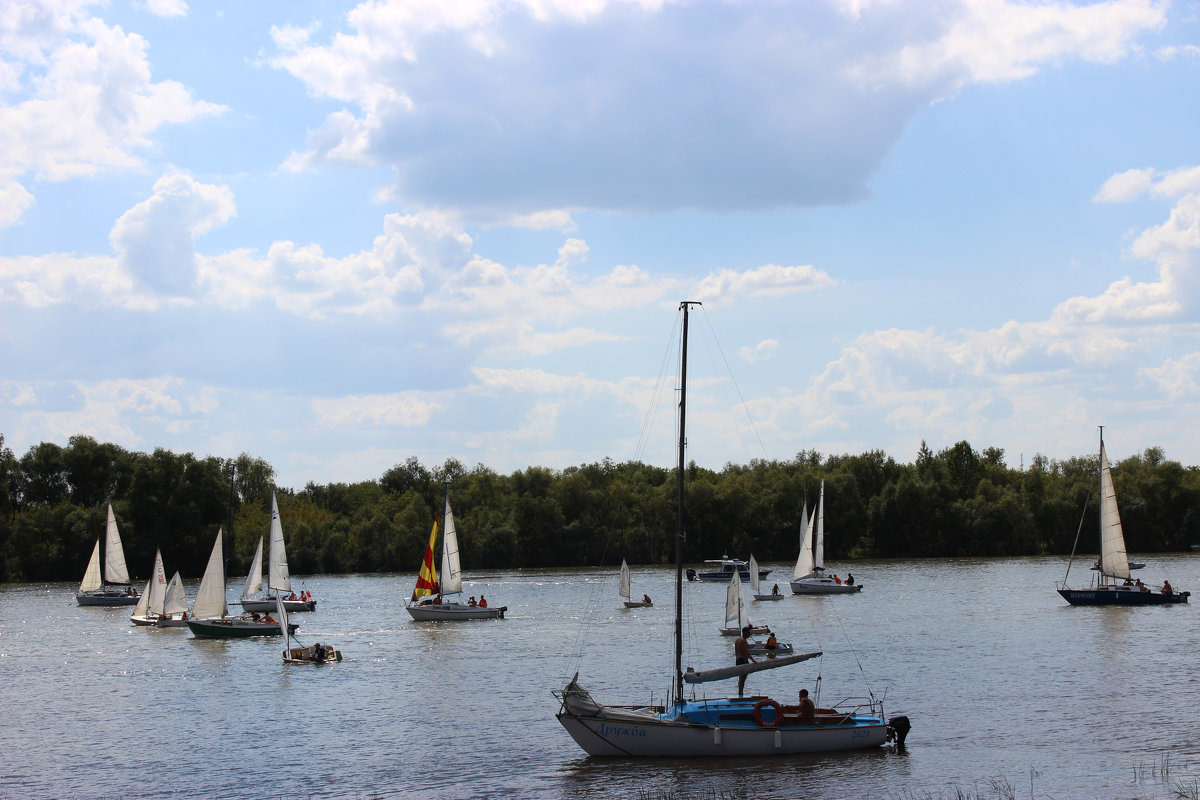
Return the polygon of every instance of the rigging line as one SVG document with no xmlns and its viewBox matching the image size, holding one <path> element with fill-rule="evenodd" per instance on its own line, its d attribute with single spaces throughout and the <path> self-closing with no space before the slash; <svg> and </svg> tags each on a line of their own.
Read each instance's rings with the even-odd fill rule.
<svg viewBox="0 0 1200 800">
<path fill-rule="evenodd" d="M 838 621 L 849 650 L 852 654 L 864 681 L 867 686 L 868 691 L 873 697 L 874 693 L 873 688 L 859 658 L 858 654 L 845 629 L 841 616 L 835 612 L 834 616 Z"/>
<path fill-rule="evenodd" d="M 767 451 L 749 410 L 749 407 L 734 376 L 731 368 L 710 321 L 705 308 L 701 306 L 702 314 L 712 334 L 712 338 L 717 351 L 720 355 L 734 388 L 737 393 L 740 403 L 765 459 L 768 458 Z"/>
</svg>

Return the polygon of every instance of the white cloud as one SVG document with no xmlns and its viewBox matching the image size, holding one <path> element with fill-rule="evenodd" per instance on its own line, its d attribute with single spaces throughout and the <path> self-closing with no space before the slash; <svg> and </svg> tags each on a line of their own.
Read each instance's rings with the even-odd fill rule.
<svg viewBox="0 0 1200 800">
<path fill-rule="evenodd" d="M 1094 202 L 1123 202 L 1137 199 L 1150 191 L 1152 187 L 1155 173 L 1153 169 L 1131 169 L 1112 176 L 1107 180 L 1093 198 Z"/>
<path fill-rule="evenodd" d="M 224 111 L 222 106 L 192 99 L 189 89 L 174 81 L 153 81 L 144 38 L 88 16 L 89 2 L 40 7 L 9 3 L 0 12 L 0 88 L 5 88 L 12 102 L 0 106 L 0 153 L 4 153 L 4 172 L 10 181 L 46 180 L 57 181 L 93 175 L 101 170 L 129 170 L 143 167 L 139 152 L 153 145 L 153 136 L 165 125 L 182 123 Z M 22 210 L 20 193 L 9 187 L 0 224 L 12 224 L 15 212 Z"/>
<path fill-rule="evenodd" d="M 836 283 L 828 274 L 809 265 L 799 266 L 782 266 L 769 264 L 741 272 L 730 269 L 723 270 L 705 277 L 691 291 L 690 295 L 699 301 L 723 303 L 731 302 L 745 296 L 781 296 L 801 291 L 807 291 L 830 287 Z"/>
<path fill-rule="evenodd" d="M 398 177 L 388 194 L 411 207 L 455 207 L 471 218 L 569 230 L 568 208 L 634 211 L 755 209 L 853 201 L 867 195 L 867 181 L 916 113 L 968 83 L 1018 79 L 1072 58 L 1109 63 L 1131 53 L 1139 36 L 1163 24 L 1166 6 L 1146 0 L 1116 0 L 1088 5 L 967 0 L 799 3 L 519 2 L 496 0 L 455 3 L 381 1 L 360 4 L 346 15 L 344 31 L 281 27 L 272 31 L 277 54 L 270 63 L 301 81 L 313 96 L 339 104 L 286 166 L 300 170 L 326 163 L 391 166 Z M 625 32 L 620 48 L 610 44 L 616 27 Z"/>
<path fill-rule="evenodd" d="M 427 424 L 434 412 L 439 409 L 438 403 L 414 393 L 403 394 L 351 396 L 314 399 L 311 404 L 318 424 L 331 426 L 339 429 L 359 427 L 385 428 L 396 427 L 411 428 Z"/>
<path fill-rule="evenodd" d="M 775 356 L 779 351 L 780 345 L 779 341 L 775 339 L 768 339 L 760 342 L 753 347 L 747 346 L 743 346 L 739 351 L 739 356 L 744 360 L 750 363 L 754 363 L 769 360 Z"/>
<path fill-rule="evenodd" d="M 1142 369 L 1139 374 L 1156 384 L 1169 400 L 1173 401 L 1200 396 L 1200 352 L 1191 352 L 1178 359 L 1167 359 L 1160 367 L 1150 367 Z"/>
<path fill-rule="evenodd" d="M 153 15 L 166 18 L 183 17 L 187 15 L 188 11 L 188 6 L 185 0 L 143 0 L 147 11 Z"/>
</svg>

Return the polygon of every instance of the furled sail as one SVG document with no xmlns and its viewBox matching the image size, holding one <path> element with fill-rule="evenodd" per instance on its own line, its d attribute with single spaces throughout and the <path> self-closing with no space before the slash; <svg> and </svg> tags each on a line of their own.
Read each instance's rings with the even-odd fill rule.
<svg viewBox="0 0 1200 800">
<path fill-rule="evenodd" d="M 689 683 L 700 683 L 726 679 L 764 670 L 769 670 L 805 661 L 822 655 L 822 651 L 812 653 L 763 659 L 758 661 L 740 665 L 733 665 L 709 670 L 697 671 L 690 668 L 684 673 L 684 680 Z"/>
</svg>

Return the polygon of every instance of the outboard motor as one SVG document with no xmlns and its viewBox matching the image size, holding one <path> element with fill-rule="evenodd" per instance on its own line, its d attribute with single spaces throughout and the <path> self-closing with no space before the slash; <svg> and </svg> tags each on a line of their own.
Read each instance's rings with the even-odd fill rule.
<svg viewBox="0 0 1200 800">
<path fill-rule="evenodd" d="M 889 719 L 887 731 L 887 740 L 896 742 L 898 749 L 903 749 L 906 736 L 911 728 L 911 724 L 907 716 L 894 716 Z"/>
<path fill-rule="evenodd" d="M 686 576 L 688 581 L 695 581 L 697 578 L 697 571 L 693 568 L 688 568 L 686 571 Z"/>
</svg>

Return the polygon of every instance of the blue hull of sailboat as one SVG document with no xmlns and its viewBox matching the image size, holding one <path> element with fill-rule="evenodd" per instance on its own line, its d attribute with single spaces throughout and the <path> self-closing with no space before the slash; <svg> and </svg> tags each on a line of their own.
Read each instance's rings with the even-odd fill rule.
<svg viewBox="0 0 1200 800">
<path fill-rule="evenodd" d="M 1136 589 L 1127 589 L 1123 587 L 1111 587 L 1109 588 L 1075 589 L 1058 589 L 1059 594 L 1072 605 L 1106 606 L 1111 605 L 1136 606 L 1187 603 L 1191 592 L 1175 592 L 1168 594 L 1156 592 L 1146 592 Z"/>
</svg>

